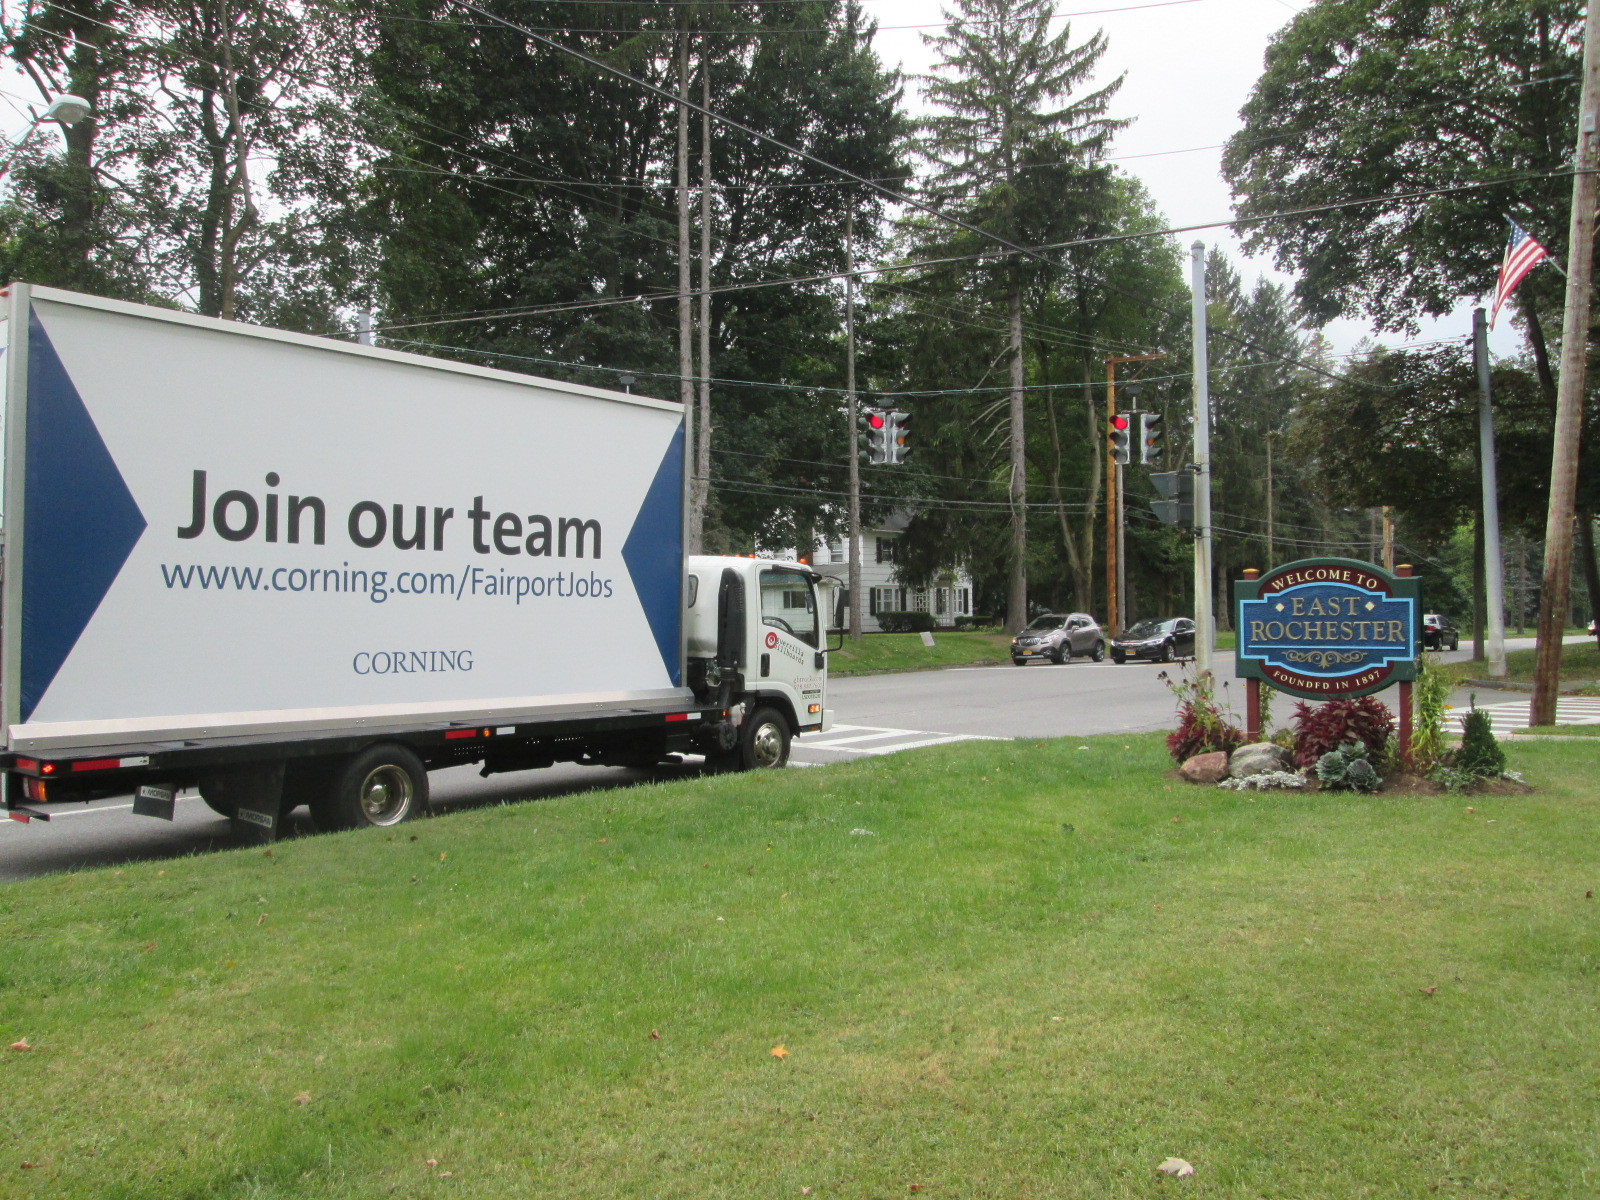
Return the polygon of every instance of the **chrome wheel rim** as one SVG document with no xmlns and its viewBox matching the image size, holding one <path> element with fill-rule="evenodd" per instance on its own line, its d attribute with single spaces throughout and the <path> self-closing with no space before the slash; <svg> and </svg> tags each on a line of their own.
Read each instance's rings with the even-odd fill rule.
<svg viewBox="0 0 1600 1200">
<path fill-rule="evenodd" d="M 777 766 L 782 758 L 783 748 L 783 734 L 773 722 L 768 721 L 761 724 L 754 732 L 751 743 L 752 760 L 757 768 L 768 768 Z"/>
<path fill-rule="evenodd" d="M 408 772 L 393 764 L 384 764 L 373 769 L 362 782 L 359 797 L 365 819 L 372 825 L 381 826 L 397 823 L 405 817 L 411 808 L 414 792 L 414 784 Z"/>
</svg>

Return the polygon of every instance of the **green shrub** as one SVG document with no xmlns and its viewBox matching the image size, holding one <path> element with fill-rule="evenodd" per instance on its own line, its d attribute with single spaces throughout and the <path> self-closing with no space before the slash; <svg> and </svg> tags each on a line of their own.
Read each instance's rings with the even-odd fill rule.
<svg viewBox="0 0 1600 1200">
<path fill-rule="evenodd" d="M 1444 723 L 1452 684 L 1430 655 L 1423 653 L 1413 691 L 1414 721 L 1410 748 L 1411 768 L 1419 773 L 1428 775 L 1442 760 L 1445 748 Z"/>
<path fill-rule="evenodd" d="M 925 612 L 905 611 L 881 611 L 877 614 L 880 627 L 884 632 L 897 633 L 931 631 L 936 628 L 936 620 L 933 614 Z"/>
<path fill-rule="evenodd" d="M 1303 702 L 1296 703 L 1293 722 L 1296 736 L 1295 762 L 1298 767 L 1312 766 L 1325 756 L 1353 742 L 1372 754 L 1381 754 L 1386 744 L 1395 734 L 1395 723 L 1390 710 L 1373 696 L 1331 700 L 1314 708 Z"/>
<path fill-rule="evenodd" d="M 1163 671 L 1158 674 L 1178 699 L 1178 726 L 1167 738 L 1168 751 L 1176 762 L 1182 763 L 1197 754 L 1221 751 L 1230 753 L 1245 743 L 1245 733 L 1230 720 L 1215 695 L 1214 678 L 1208 673 L 1174 679 Z"/>
<path fill-rule="evenodd" d="M 1505 754 L 1494 733 L 1488 714 L 1476 708 L 1474 699 L 1473 706 L 1463 721 L 1462 744 L 1452 764 L 1456 772 L 1472 780 L 1496 779 L 1504 772 L 1506 763 Z"/>
<path fill-rule="evenodd" d="M 976 615 L 969 616 L 956 616 L 955 621 L 955 627 L 959 630 L 973 630 L 995 628 L 1001 624 L 1000 619 L 994 616 Z"/>
</svg>

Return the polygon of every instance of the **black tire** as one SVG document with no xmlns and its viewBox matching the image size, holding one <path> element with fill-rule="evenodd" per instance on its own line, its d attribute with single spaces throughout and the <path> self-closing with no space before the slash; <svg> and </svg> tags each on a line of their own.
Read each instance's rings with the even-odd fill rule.
<svg viewBox="0 0 1600 1200">
<path fill-rule="evenodd" d="M 1015 666 L 1022 667 L 1027 665 L 1027 660 L 1022 658 L 1014 657 L 1013 656 L 1012 661 Z"/>
<path fill-rule="evenodd" d="M 1071 652 L 1070 645 L 1063 645 L 1052 652 L 1050 656 L 1051 661 L 1056 665 L 1064 665 L 1071 662 Z"/>
<path fill-rule="evenodd" d="M 221 816 L 231 819 L 236 815 L 236 803 L 206 794 L 214 789 L 202 784 L 196 789 L 204 803 L 214 812 Z"/>
<path fill-rule="evenodd" d="M 1117 665 L 1123 665 L 1126 660 L 1125 656 L 1114 651 L 1112 655 L 1113 662 Z"/>
<path fill-rule="evenodd" d="M 1174 649 L 1173 645 L 1170 641 L 1163 644 L 1160 655 L 1159 660 L 1164 663 L 1172 663 L 1175 659 Z"/>
<path fill-rule="evenodd" d="M 425 814 L 428 804 L 428 775 L 420 759 L 408 748 L 395 744 L 381 744 L 367 748 L 334 770 L 325 789 L 311 800 L 312 817 L 319 829 L 330 831 L 374 826 L 389 827 Z"/>
<path fill-rule="evenodd" d="M 783 768 L 788 763 L 792 737 L 788 722 L 780 712 L 773 707 L 757 707 L 745 720 L 739 730 L 738 763 L 742 770 Z"/>
<path fill-rule="evenodd" d="M 1458 650 L 1459 646 L 1459 635 L 1453 635 L 1451 640 L 1450 649 L 1452 651 Z"/>
<path fill-rule="evenodd" d="M 1106 656 L 1106 649 L 1104 643 L 1097 640 L 1092 653 L 1092 661 L 1096 663 L 1102 662 Z"/>
</svg>

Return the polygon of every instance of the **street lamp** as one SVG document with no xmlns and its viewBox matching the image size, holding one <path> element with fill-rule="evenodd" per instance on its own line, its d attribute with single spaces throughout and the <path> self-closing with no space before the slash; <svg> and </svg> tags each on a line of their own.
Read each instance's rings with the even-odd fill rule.
<svg viewBox="0 0 1600 1200">
<path fill-rule="evenodd" d="M 0 163 L 0 175 L 4 174 L 42 121 L 53 120 L 64 126 L 71 126 L 89 116 L 93 110 L 89 100 L 70 94 L 63 94 L 53 99 L 42 114 L 34 118 L 22 135 Z"/>
</svg>

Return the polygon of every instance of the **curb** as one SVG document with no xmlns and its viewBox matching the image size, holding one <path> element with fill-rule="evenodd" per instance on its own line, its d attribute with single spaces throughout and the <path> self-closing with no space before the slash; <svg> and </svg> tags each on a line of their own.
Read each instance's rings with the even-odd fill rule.
<svg viewBox="0 0 1600 1200">
<path fill-rule="evenodd" d="M 1504 690 L 1531 693 L 1535 690 L 1533 684 L 1503 680 L 1466 679 L 1459 682 L 1456 686 L 1460 688 L 1477 687 L 1493 690 Z M 1562 685 L 1558 689 L 1558 695 L 1581 695 L 1584 688 L 1595 686 L 1594 680 Z"/>
</svg>

